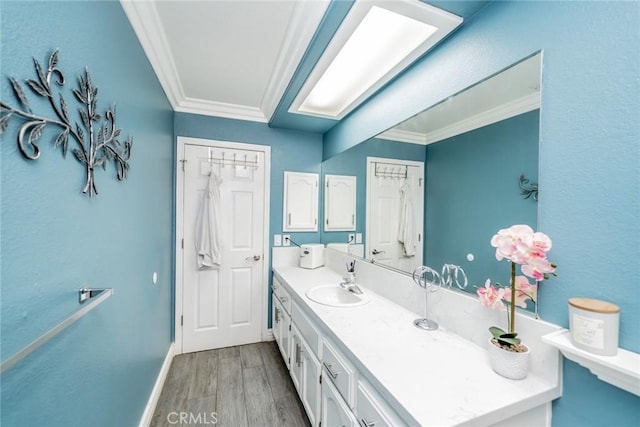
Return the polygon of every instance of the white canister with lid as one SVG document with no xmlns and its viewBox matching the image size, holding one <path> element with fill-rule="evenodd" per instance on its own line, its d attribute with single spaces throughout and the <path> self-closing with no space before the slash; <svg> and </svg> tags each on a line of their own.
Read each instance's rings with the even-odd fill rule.
<svg viewBox="0 0 640 427">
<path fill-rule="evenodd" d="M 571 298 L 569 301 L 569 319 L 572 342 L 576 347 L 594 354 L 606 356 L 613 356 L 617 355 L 619 334 L 619 308 L 617 305 L 604 301 L 586 298 Z"/>
</svg>

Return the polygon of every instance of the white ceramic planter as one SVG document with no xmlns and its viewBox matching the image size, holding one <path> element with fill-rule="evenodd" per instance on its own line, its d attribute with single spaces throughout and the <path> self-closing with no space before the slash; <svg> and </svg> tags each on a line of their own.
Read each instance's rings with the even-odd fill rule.
<svg viewBox="0 0 640 427">
<path fill-rule="evenodd" d="M 490 337 L 488 344 L 489 357 L 491 366 L 494 371 L 504 377 L 516 380 L 523 379 L 527 376 L 529 367 L 529 357 L 530 351 L 527 347 L 527 352 L 513 352 L 505 350 L 493 344 Z"/>
</svg>

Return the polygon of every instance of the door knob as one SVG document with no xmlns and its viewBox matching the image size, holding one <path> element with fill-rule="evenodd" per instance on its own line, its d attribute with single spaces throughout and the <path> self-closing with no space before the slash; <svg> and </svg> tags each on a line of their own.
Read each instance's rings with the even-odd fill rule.
<svg viewBox="0 0 640 427">
<path fill-rule="evenodd" d="M 377 249 L 373 249 L 372 252 L 373 255 L 376 255 L 381 254 L 386 252 L 384 251 L 378 251 Z"/>
<path fill-rule="evenodd" d="M 247 257 L 246 260 L 250 260 L 259 261 L 261 259 L 261 255 L 255 255 L 253 256 Z"/>
</svg>

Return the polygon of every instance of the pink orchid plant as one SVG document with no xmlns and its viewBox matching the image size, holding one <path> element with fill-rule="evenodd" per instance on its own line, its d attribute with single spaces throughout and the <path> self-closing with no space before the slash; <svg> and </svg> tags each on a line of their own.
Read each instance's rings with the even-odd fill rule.
<svg viewBox="0 0 640 427">
<path fill-rule="evenodd" d="M 511 263 L 511 277 L 510 286 L 504 286 L 498 283 L 492 285 L 490 279 L 486 280 L 484 287 L 477 287 L 477 293 L 483 306 L 501 311 L 506 305 L 509 327 L 507 332 L 497 327 L 491 327 L 490 330 L 497 341 L 507 347 L 513 347 L 519 345 L 520 341 L 515 330 L 515 306 L 526 308 L 528 299 L 535 303 L 537 299 L 537 282 L 548 278 L 550 273 L 555 276 L 556 265 L 547 260 L 547 253 L 552 247 L 551 239 L 543 233 L 533 231 L 528 225 L 514 225 L 509 228 L 500 230 L 491 240 L 491 245 L 496 248 L 496 259 L 500 261 L 507 258 Z M 520 270 L 524 275 L 516 276 L 516 264 L 520 265 Z M 536 282 L 530 284 L 528 277 L 534 279 Z"/>
</svg>

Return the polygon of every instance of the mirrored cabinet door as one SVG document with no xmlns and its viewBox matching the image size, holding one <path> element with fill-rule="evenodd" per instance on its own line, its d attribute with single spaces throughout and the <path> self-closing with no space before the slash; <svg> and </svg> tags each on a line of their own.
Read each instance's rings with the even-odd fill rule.
<svg viewBox="0 0 640 427">
<path fill-rule="evenodd" d="M 312 231 L 318 231 L 318 190 L 319 174 L 313 173 L 306 173 L 285 171 L 284 188 L 283 231 L 299 232 Z"/>
<path fill-rule="evenodd" d="M 325 190 L 324 231 L 356 231 L 356 177 L 343 175 L 325 175 Z"/>
</svg>

